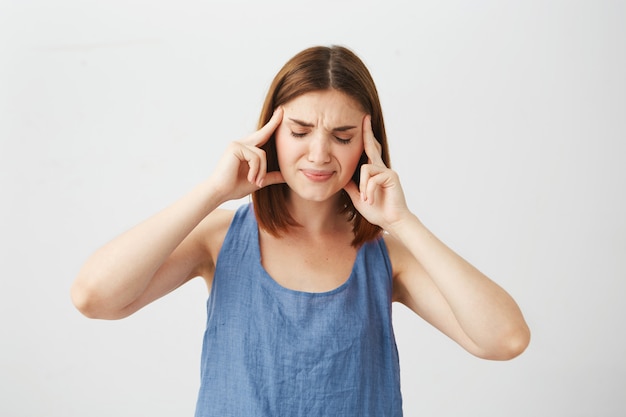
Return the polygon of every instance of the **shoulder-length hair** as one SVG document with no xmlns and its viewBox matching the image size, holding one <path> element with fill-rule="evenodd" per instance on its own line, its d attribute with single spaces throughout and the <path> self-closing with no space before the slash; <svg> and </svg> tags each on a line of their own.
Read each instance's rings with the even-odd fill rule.
<svg viewBox="0 0 626 417">
<path fill-rule="evenodd" d="M 364 111 L 371 116 L 371 122 L 374 135 L 381 145 L 383 162 L 389 167 L 390 163 L 382 111 L 377 89 L 369 71 L 360 58 L 353 51 L 341 46 L 317 46 L 303 50 L 290 59 L 280 70 L 275 77 L 266 96 L 259 120 L 259 129 L 268 122 L 276 108 L 308 92 L 332 89 L 346 94 L 359 103 Z M 286 203 L 289 187 L 285 184 L 276 184 L 259 189 L 251 194 L 255 212 L 260 227 L 277 237 L 289 227 L 298 225 L 287 210 Z M 358 247 L 367 241 L 379 237 L 382 228 L 368 222 L 355 208 L 349 196 L 342 190 L 342 204 L 339 209 L 341 213 L 347 213 L 349 218 L 353 223 L 353 246 Z M 262 147 L 266 153 L 268 172 L 279 170 L 274 135 Z M 364 152 L 352 178 L 358 186 L 359 182 L 361 165 L 368 161 Z"/>
</svg>

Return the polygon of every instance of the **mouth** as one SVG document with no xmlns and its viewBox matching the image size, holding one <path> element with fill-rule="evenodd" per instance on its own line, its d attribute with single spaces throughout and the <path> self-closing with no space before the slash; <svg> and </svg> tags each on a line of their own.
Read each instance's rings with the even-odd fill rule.
<svg viewBox="0 0 626 417">
<path fill-rule="evenodd" d="M 334 175 L 334 171 L 321 170 L 305 169 L 301 169 L 302 174 L 307 178 L 312 181 L 317 182 L 321 182 L 325 181 L 329 179 Z"/>
</svg>

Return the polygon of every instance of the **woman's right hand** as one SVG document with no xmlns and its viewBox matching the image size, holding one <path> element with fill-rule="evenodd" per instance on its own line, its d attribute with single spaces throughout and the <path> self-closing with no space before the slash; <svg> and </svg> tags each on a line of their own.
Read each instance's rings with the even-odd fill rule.
<svg viewBox="0 0 626 417">
<path fill-rule="evenodd" d="M 224 202 L 241 198 L 265 186 L 285 182 L 280 171 L 267 172 L 267 163 L 265 151 L 259 147 L 267 142 L 282 121 L 283 115 L 283 109 L 278 107 L 267 124 L 243 140 L 230 143 L 209 180 L 212 184 L 212 188 L 218 197 L 220 201 Z"/>
<path fill-rule="evenodd" d="M 266 185 L 285 182 L 280 172 L 266 172 L 267 166 L 265 152 L 258 147 L 267 142 L 282 120 L 283 112 L 279 107 L 266 125 L 243 140 L 230 145 L 211 176 L 173 204 L 110 241 L 89 257 L 79 272 L 72 286 L 72 299 L 77 308 L 88 317 L 114 319 L 125 317 L 176 288 L 195 276 L 202 275 L 202 271 L 211 269 L 217 254 L 207 248 L 207 241 L 219 241 L 222 226 L 229 224 L 224 221 L 224 216 L 208 216 L 223 202 L 243 197 Z"/>
</svg>

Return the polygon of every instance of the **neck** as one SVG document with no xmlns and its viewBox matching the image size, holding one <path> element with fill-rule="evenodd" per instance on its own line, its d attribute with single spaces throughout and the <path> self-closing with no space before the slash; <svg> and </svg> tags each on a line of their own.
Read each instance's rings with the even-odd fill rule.
<svg viewBox="0 0 626 417">
<path fill-rule="evenodd" d="M 345 231 L 348 224 L 346 216 L 340 213 L 340 195 L 338 194 L 335 198 L 320 202 L 304 200 L 300 198 L 292 193 L 287 201 L 287 205 L 290 213 L 296 222 L 302 226 L 300 229 L 308 233 L 321 234 L 335 233 L 338 231 Z"/>
</svg>

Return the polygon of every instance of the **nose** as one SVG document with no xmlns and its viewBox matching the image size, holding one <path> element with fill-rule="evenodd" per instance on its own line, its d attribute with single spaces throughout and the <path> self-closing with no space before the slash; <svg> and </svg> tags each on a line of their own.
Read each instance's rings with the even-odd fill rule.
<svg viewBox="0 0 626 417">
<path fill-rule="evenodd" d="M 313 136 L 309 144 L 308 156 L 308 160 L 313 163 L 322 164 L 330 162 L 330 146 L 329 139 L 322 133 L 318 133 Z"/>
</svg>

